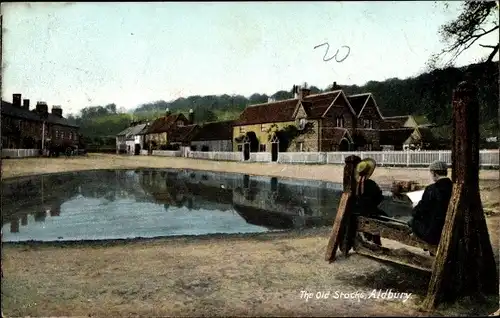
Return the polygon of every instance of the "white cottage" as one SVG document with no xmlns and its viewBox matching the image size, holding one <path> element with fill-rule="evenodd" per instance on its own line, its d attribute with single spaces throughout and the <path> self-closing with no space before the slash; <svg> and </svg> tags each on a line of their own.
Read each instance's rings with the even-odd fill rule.
<svg viewBox="0 0 500 318">
<path fill-rule="evenodd" d="M 142 143 L 143 135 L 141 135 L 141 133 L 147 125 L 144 123 L 140 123 L 134 126 L 133 126 L 131 130 L 127 133 L 126 137 L 127 153 L 131 155 L 140 155 L 140 151 L 142 148 Z"/>
<path fill-rule="evenodd" d="M 132 130 L 133 126 L 130 126 L 128 127 L 116 135 L 116 154 L 127 153 L 127 148 L 126 139 L 127 134 Z"/>
</svg>

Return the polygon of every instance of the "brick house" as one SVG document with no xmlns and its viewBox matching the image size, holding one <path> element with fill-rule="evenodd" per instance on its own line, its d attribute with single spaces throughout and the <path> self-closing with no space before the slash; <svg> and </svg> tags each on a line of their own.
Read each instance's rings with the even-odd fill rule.
<svg viewBox="0 0 500 318">
<path fill-rule="evenodd" d="M 336 90 L 325 93 L 310 95 L 310 90 L 305 87 L 299 89 L 294 86 L 295 98 L 276 102 L 272 101 L 262 104 L 248 106 L 233 124 L 233 151 L 243 151 L 244 157 L 248 158 L 250 152 L 271 152 L 273 161 L 277 160 L 277 153 L 285 151 L 300 152 L 309 152 L 347 150 L 351 148 L 353 141 L 352 134 L 355 130 L 356 114 L 342 90 Z M 289 136 L 294 130 L 294 138 Z"/>
<path fill-rule="evenodd" d="M 42 149 L 42 138 L 45 143 L 45 149 L 49 146 L 62 147 L 74 146 L 78 145 L 79 139 L 78 126 L 71 123 L 62 116 L 62 108 L 59 106 L 53 106 L 51 112 L 49 113 L 47 104 L 43 102 L 38 102 L 35 110 L 30 110 L 30 103 L 29 99 L 24 99 L 21 105 L 21 94 L 13 94 L 13 102 L 11 103 L 2 100 L 2 145 L 4 149 Z"/>
<path fill-rule="evenodd" d="M 181 129 L 175 133 L 174 131 L 177 127 L 181 127 L 195 124 L 194 123 L 194 112 L 190 109 L 189 119 L 181 113 L 176 114 L 172 114 L 167 107 L 165 115 L 155 120 L 148 126 L 147 130 L 143 132 L 145 137 L 144 136 L 145 143 L 150 150 L 157 149 L 162 146 L 166 147 L 172 144 L 180 143 L 178 134 L 185 132 L 185 129 Z M 170 140 L 169 136 L 172 132 L 175 136 L 174 140 Z"/>
</svg>

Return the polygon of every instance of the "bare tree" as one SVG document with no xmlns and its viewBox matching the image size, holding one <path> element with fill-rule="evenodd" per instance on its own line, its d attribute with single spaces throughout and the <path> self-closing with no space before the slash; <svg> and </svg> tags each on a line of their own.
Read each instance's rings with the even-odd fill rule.
<svg viewBox="0 0 500 318">
<path fill-rule="evenodd" d="M 441 52 L 432 56 L 429 64 L 434 65 L 441 59 L 448 57 L 447 66 L 452 65 L 457 58 L 466 50 L 486 35 L 494 32 L 498 32 L 499 27 L 498 16 L 498 5 L 496 1 L 464 1 L 462 5 L 462 10 L 457 18 L 441 26 L 439 33 L 442 39 L 447 45 Z M 485 61 L 491 62 L 498 52 L 500 43 L 492 44 L 477 43 L 482 47 L 493 49 Z"/>
</svg>

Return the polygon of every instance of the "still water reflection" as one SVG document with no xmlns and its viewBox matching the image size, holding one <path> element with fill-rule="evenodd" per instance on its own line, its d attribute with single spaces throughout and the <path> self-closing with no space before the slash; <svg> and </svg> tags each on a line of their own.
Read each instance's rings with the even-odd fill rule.
<svg viewBox="0 0 500 318">
<path fill-rule="evenodd" d="M 148 169 L 144 170 L 107 170 L 67 173 L 14 179 L 3 182 L 3 225 L 4 241 L 40 240 L 44 241 L 65 240 L 89 240 L 180 235 L 196 235 L 214 233 L 234 233 L 261 232 L 291 228 L 331 225 L 333 221 L 340 196 L 341 185 L 326 182 L 271 178 L 234 174 L 184 170 Z M 381 207 L 392 216 L 399 217 L 409 216 L 411 210 L 410 206 L 398 204 L 387 198 Z"/>
</svg>

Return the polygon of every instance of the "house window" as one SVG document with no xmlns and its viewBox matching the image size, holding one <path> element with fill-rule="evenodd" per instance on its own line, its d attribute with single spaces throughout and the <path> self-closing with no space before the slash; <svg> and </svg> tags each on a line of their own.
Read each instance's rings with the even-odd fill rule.
<svg viewBox="0 0 500 318">
<path fill-rule="evenodd" d="M 259 151 L 262 152 L 266 152 L 266 145 L 264 144 L 260 144 Z"/>
<path fill-rule="evenodd" d="M 373 149 L 373 145 L 370 143 L 366 145 L 366 150 L 368 151 L 372 151 Z"/>
<path fill-rule="evenodd" d="M 237 146 L 237 148 L 238 152 L 242 152 L 243 151 L 243 147 L 241 144 Z"/>
<path fill-rule="evenodd" d="M 73 134 L 71 131 L 69 134 L 69 139 L 72 140 L 73 138 Z"/>
<path fill-rule="evenodd" d="M 59 139 L 59 130 L 56 130 L 55 137 L 56 135 L 56 139 Z"/>
<path fill-rule="evenodd" d="M 182 121 L 178 121 L 177 124 L 178 127 L 184 126 L 184 122 Z"/>
<path fill-rule="evenodd" d="M 344 122 L 344 117 L 342 116 L 340 116 L 336 118 L 336 127 L 341 127 L 343 128 L 345 123 Z"/>
<path fill-rule="evenodd" d="M 61 139 L 64 139 L 64 131 L 61 131 Z"/>
<path fill-rule="evenodd" d="M 261 132 L 265 132 L 267 129 L 267 125 L 261 124 Z"/>
<path fill-rule="evenodd" d="M 303 152 L 304 148 L 303 146 L 303 142 L 298 142 L 296 146 L 297 153 L 298 152 Z"/>
<path fill-rule="evenodd" d="M 245 127 L 241 126 L 239 128 L 239 132 L 241 133 L 245 133 L 246 131 L 245 132 Z"/>
<path fill-rule="evenodd" d="M 372 129 L 373 129 L 373 120 L 371 119 L 364 119 L 363 122 L 363 128 Z"/>
</svg>

